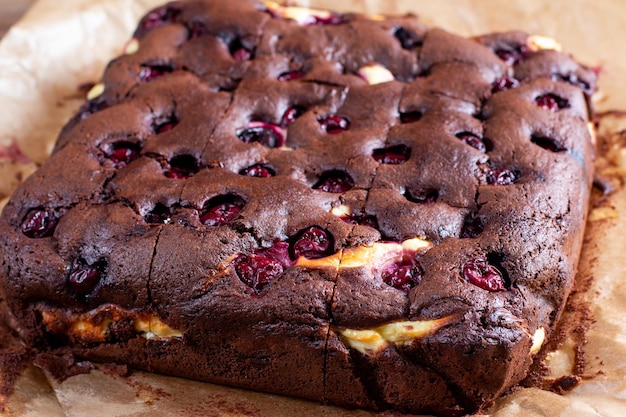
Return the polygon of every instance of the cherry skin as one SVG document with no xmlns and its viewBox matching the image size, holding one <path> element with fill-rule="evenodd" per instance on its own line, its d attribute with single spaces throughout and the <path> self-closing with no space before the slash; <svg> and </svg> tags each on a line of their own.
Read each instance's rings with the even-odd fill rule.
<svg viewBox="0 0 626 417">
<path fill-rule="evenodd" d="M 232 263 L 235 273 L 242 282 L 254 290 L 258 293 L 264 288 L 279 277 L 284 271 L 283 265 L 279 261 L 259 255 L 239 255 Z"/>
<path fill-rule="evenodd" d="M 241 197 L 231 194 L 214 197 L 205 204 L 204 210 L 200 215 L 200 220 L 204 225 L 211 226 L 221 226 L 233 220 L 243 208 L 245 206 L 245 202 Z"/>
<path fill-rule="evenodd" d="M 334 238 L 330 232 L 318 226 L 312 226 L 299 232 L 292 241 L 289 249 L 291 258 L 295 260 L 301 257 L 304 257 L 308 259 L 314 259 L 326 257 L 334 253 Z"/>
<path fill-rule="evenodd" d="M 22 234 L 30 238 L 41 238 L 51 236 L 57 226 L 58 220 L 52 212 L 42 209 L 33 209 L 28 212 L 21 225 Z"/>
<path fill-rule="evenodd" d="M 319 180 L 312 188 L 331 193 L 342 193 L 354 188 L 354 181 L 350 175 L 345 172 L 338 170 L 330 170 L 332 171 L 327 171 L 322 174 Z"/>
<path fill-rule="evenodd" d="M 462 275 L 464 279 L 482 289 L 493 292 L 505 290 L 505 283 L 501 272 L 496 267 L 492 265 L 484 258 L 474 258 L 465 262 L 462 268 Z"/>
</svg>

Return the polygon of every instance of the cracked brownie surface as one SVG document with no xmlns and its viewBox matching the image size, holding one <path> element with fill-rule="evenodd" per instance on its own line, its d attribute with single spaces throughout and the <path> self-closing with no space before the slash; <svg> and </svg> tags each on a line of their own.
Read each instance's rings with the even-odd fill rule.
<svg viewBox="0 0 626 417">
<path fill-rule="evenodd" d="M 467 39 L 420 24 L 414 16 L 390 17 L 335 13 L 245 0 L 225 2 L 207 0 L 170 3 L 145 15 L 123 55 L 113 60 L 79 112 L 62 130 L 50 159 L 16 191 L 1 216 L 2 289 L 27 343 L 42 351 L 128 364 L 141 369 L 342 405 L 410 412 L 460 415 L 482 409 L 523 378 L 554 326 L 572 286 L 584 229 L 595 151 L 590 133 L 588 100 L 595 87 L 595 73 L 559 50 L 553 41 L 519 32 L 498 33 Z"/>
</svg>

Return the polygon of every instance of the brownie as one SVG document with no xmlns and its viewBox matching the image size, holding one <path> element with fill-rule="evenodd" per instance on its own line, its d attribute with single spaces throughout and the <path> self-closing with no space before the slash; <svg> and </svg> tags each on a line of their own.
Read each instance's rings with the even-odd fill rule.
<svg viewBox="0 0 626 417">
<path fill-rule="evenodd" d="M 123 55 L 111 61 L 81 108 L 62 130 L 50 159 L 15 192 L 0 217 L 1 288 L 22 338 L 52 364 L 52 356 L 124 364 L 134 368 L 351 407 L 458 416 L 483 409 L 525 377 L 554 328 L 573 284 L 584 230 L 593 169 L 594 145 L 588 126 L 597 74 L 558 50 L 556 42 L 517 31 L 466 38 L 423 25 L 413 16 L 391 17 L 335 13 L 247 0 L 171 2 L 144 15 Z"/>
</svg>

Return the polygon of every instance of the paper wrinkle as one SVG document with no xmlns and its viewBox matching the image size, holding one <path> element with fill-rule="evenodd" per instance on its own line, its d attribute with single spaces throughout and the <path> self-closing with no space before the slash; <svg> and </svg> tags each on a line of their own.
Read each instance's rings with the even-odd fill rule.
<svg viewBox="0 0 626 417">
<path fill-rule="evenodd" d="M 8 146 L 14 141 L 32 162 L 0 160 L 0 202 L 20 181 L 10 176 L 20 172 L 25 176 L 46 159 L 61 127 L 83 102 L 76 89 L 80 84 L 98 81 L 107 62 L 120 54 L 141 15 L 150 8 L 163 3 L 159 0 L 39 0 L 19 23 L 8 32 L 0 45 L 0 148 Z M 600 86 L 606 98 L 596 106 L 598 110 L 626 109 L 626 94 L 623 90 L 623 76 L 626 72 L 626 57 L 622 53 L 626 31 L 621 18 L 626 15 L 626 3 L 619 0 L 580 0 L 574 5 L 564 0 L 517 0 L 497 4 L 476 0 L 450 0 L 446 2 L 427 0 L 398 0 L 392 1 L 360 0 L 340 2 L 333 0 L 301 0 L 293 4 L 332 10 L 390 14 L 418 14 L 425 23 L 468 36 L 503 30 L 524 30 L 530 33 L 553 37 L 563 44 L 563 50 L 590 66 L 602 66 Z M 77 415 L 106 416 L 199 415 L 208 411 L 217 416 L 252 415 L 279 417 L 298 415 L 349 416 L 372 416 L 377 414 L 359 410 L 347 411 L 296 400 L 138 372 L 126 378 L 99 371 L 70 378 L 62 383 L 44 379 L 42 371 L 29 366 L 24 373 L 10 402 L 8 416 L 64 416 Z M 499 400 L 489 414 L 494 417 L 539 416 L 626 416 L 626 311 L 626 281 L 626 264 L 622 240 L 626 233 L 626 192 L 622 187 L 597 211 L 613 206 L 619 216 L 602 219 L 601 210 L 590 224 L 591 241 L 583 248 L 590 251 L 585 272 L 595 277 L 589 293 L 595 322 L 588 333 L 589 342 L 585 349 L 589 379 L 564 396 L 537 389 L 522 389 Z M 625 126 L 626 113 L 618 126 Z"/>
</svg>

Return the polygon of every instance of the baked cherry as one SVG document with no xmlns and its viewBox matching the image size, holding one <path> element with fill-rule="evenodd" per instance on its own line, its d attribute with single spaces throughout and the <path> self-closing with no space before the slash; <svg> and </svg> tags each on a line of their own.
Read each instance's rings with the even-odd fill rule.
<svg viewBox="0 0 626 417">
<path fill-rule="evenodd" d="M 557 95 L 550 93 L 551 94 L 546 94 L 536 97 L 534 101 L 536 105 L 542 108 L 555 112 L 561 109 L 570 107 L 568 100 Z"/>
<path fill-rule="evenodd" d="M 96 287 L 100 280 L 102 275 L 106 269 L 106 261 L 101 260 L 91 265 L 87 264 L 85 260 L 81 258 L 77 258 L 71 265 L 68 277 L 68 284 L 73 291 L 81 295 L 85 295 L 91 292 Z"/>
<path fill-rule="evenodd" d="M 518 87 L 520 84 L 518 80 L 514 78 L 507 77 L 503 77 L 496 80 L 492 85 L 492 94 L 500 91 L 504 91 Z"/>
<path fill-rule="evenodd" d="M 22 222 L 21 227 L 22 233 L 29 238 L 41 238 L 51 236 L 56 228 L 58 221 L 57 217 L 52 212 L 42 209 L 32 209 L 27 213 Z"/>
<path fill-rule="evenodd" d="M 499 169 L 490 170 L 487 174 L 486 180 L 489 185 L 510 185 L 516 182 L 519 177 L 519 173 L 503 168 L 497 168 Z"/>
<path fill-rule="evenodd" d="M 235 38 L 230 42 L 229 46 L 229 51 L 234 60 L 240 62 L 247 61 L 253 58 L 253 48 L 249 45 L 244 45 L 243 41 L 239 38 Z"/>
<path fill-rule="evenodd" d="M 334 238 L 330 232 L 318 226 L 312 226 L 298 232 L 291 241 L 289 249 L 290 257 L 295 260 L 301 257 L 312 259 L 322 258 L 334 254 Z"/>
<path fill-rule="evenodd" d="M 178 155 L 172 158 L 169 162 L 169 167 L 164 173 L 166 177 L 176 179 L 185 179 L 194 176 L 199 170 L 198 162 L 194 156 L 186 154 Z"/>
<path fill-rule="evenodd" d="M 468 131 L 463 131 L 454 135 L 464 143 L 482 152 L 487 152 L 487 147 L 481 138 L 473 133 Z"/>
<path fill-rule="evenodd" d="M 423 114 L 422 112 L 418 111 L 411 111 L 409 112 L 404 112 L 400 113 L 400 119 L 401 123 L 405 124 L 406 123 L 413 123 L 418 121 L 422 118 Z"/>
<path fill-rule="evenodd" d="M 340 170 L 331 170 L 323 173 L 317 183 L 312 188 L 331 193 L 342 193 L 354 188 L 354 181 L 348 173 Z"/>
<path fill-rule="evenodd" d="M 143 81 L 147 82 L 161 77 L 172 72 L 173 68 L 169 65 L 142 65 L 139 72 L 139 78 Z"/>
<path fill-rule="evenodd" d="M 265 178 L 274 176 L 275 172 L 274 168 L 267 164 L 255 164 L 250 166 L 239 171 L 239 174 L 251 177 L 256 177 Z"/>
<path fill-rule="evenodd" d="M 462 275 L 465 280 L 487 291 L 501 291 L 506 289 L 502 272 L 488 262 L 487 258 L 478 257 L 466 261 L 462 267 Z"/>
<path fill-rule="evenodd" d="M 221 226 L 233 220 L 245 206 L 245 201 L 239 196 L 232 194 L 227 194 L 214 197 L 205 203 L 203 210 L 199 217 L 202 224 L 209 226 Z"/>
<path fill-rule="evenodd" d="M 300 70 L 290 70 L 292 71 L 287 71 L 280 74 L 277 78 L 279 81 L 283 81 L 283 82 L 296 80 L 300 79 L 304 77 L 306 73 L 304 71 Z"/>
<path fill-rule="evenodd" d="M 407 191 L 404 195 L 409 201 L 420 204 L 429 204 L 434 203 L 438 200 L 439 196 L 438 190 L 428 190 L 418 195 L 414 195 Z"/>
<path fill-rule="evenodd" d="M 338 14 L 332 13 L 329 14 L 329 15 L 325 17 L 319 16 L 313 16 L 315 20 L 315 24 L 319 26 L 330 25 L 338 25 L 344 23 L 345 21 L 343 16 Z"/>
<path fill-rule="evenodd" d="M 105 153 L 104 157 L 112 162 L 115 168 L 122 168 L 137 158 L 140 153 L 140 144 L 126 141 L 119 141 L 102 147 Z"/>
<path fill-rule="evenodd" d="M 232 262 L 232 266 L 238 278 L 245 284 L 257 292 L 259 292 L 269 284 L 278 278 L 282 274 L 284 269 L 282 264 L 278 261 L 270 258 L 254 254 L 248 255 L 240 254 Z"/>
<path fill-rule="evenodd" d="M 298 106 L 292 106 L 286 110 L 282 117 L 280 125 L 282 128 L 286 128 L 305 112 L 305 108 Z"/>
<path fill-rule="evenodd" d="M 281 263 L 285 268 L 290 266 L 296 263 L 291 259 L 289 251 L 290 246 L 288 242 L 277 241 L 270 247 L 257 250 L 256 254 L 261 256 L 275 260 Z"/>
<path fill-rule="evenodd" d="M 237 133 L 237 137 L 245 143 L 250 144 L 256 142 L 264 146 L 271 148 L 278 148 L 284 146 L 286 140 L 284 132 L 282 128 L 276 125 L 263 122 L 255 122 L 249 122 L 248 128 L 242 130 Z"/>
<path fill-rule="evenodd" d="M 530 55 L 530 51 L 526 45 L 520 45 L 510 49 L 499 49 L 495 50 L 496 55 L 504 62 L 509 65 L 514 65 L 519 63 L 525 59 Z"/>
<path fill-rule="evenodd" d="M 164 25 L 173 22 L 181 12 L 180 10 L 169 6 L 163 6 L 151 11 L 141 19 L 135 32 L 135 37 L 143 37 L 147 33 L 153 29 Z"/>
<path fill-rule="evenodd" d="M 409 50 L 421 46 L 422 42 L 418 35 L 411 31 L 403 27 L 398 27 L 394 32 L 394 36 L 401 44 L 402 48 Z"/>
<path fill-rule="evenodd" d="M 563 152 L 567 149 L 564 147 L 554 139 L 552 138 L 540 136 L 531 136 L 531 142 L 539 146 L 544 149 L 548 150 L 552 152 Z"/>
<path fill-rule="evenodd" d="M 423 275 L 423 270 L 420 264 L 412 259 L 410 260 L 405 260 L 388 265 L 383 269 L 381 277 L 386 284 L 402 291 L 408 294 L 411 288 L 412 288 L 420 283 Z"/>
<path fill-rule="evenodd" d="M 168 207 L 161 203 L 157 203 L 153 209 L 149 213 L 144 216 L 144 221 L 149 224 L 164 224 L 168 223 L 171 219 L 172 212 Z"/>
<path fill-rule="evenodd" d="M 153 127 L 154 133 L 159 134 L 164 133 L 173 129 L 178 123 L 178 119 L 174 115 L 170 115 L 160 120 L 155 121 Z"/>
<path fill-rule="evenodd" d="M 385 148 L 374 149 L 372 155 L 375 160 L 380 163 L 387 164 L 401 164 L 407 161 L 411 154 L 411 148 L 403 144 L 399 144 L 397 145 L 389 146 Z"/>
<path fill-rule="evenodd" d="M 320 125 L 325 132 L 329 134 L 337 134 L 349 129 L 350 125 L 350 120 L 345 117 L 334 115 L 319 120 Z"/>
</svg>

